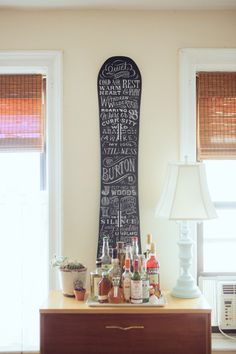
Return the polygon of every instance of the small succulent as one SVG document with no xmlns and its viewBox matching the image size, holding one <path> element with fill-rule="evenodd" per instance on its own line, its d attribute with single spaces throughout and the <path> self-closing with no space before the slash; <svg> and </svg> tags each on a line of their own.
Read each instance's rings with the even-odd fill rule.
<svg viewBox="0 0 236 354">
<path fill-rule="evenodd" d="M 85 290 L 83 286 L 83 282 L 80 280 L 76 280 L 78 281 L 74 281 L 74 288 L 75 290 L 79 290 L 80 291 Z"/>
</svg>

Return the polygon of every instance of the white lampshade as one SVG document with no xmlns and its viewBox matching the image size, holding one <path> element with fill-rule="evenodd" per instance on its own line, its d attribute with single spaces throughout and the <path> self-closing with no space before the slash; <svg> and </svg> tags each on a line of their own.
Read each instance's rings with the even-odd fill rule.
<svg viewBox="0 0 236 354">
<path fill-rule="evenodd" d="M 156 211 L 156 216 L 162 218 L 166 218 L 174 220 L 204 220 L 217 217 L 215 210 L 210 198 L 207 183 L 205 171 L 205 167 L 203 163 L 172 163 L 168 165 L 166 181 Z"/>
</svg>

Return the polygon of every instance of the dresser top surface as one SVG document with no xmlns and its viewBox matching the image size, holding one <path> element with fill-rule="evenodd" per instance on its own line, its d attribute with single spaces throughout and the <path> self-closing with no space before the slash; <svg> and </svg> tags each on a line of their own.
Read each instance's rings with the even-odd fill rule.
<svg viewBox="0 0 236 354">
<path fill-rule="evenodd" d="M 166 302 L 165 306 L 161 307 L 157 307 L 134 306 L 133 305 L 121 307 L 116 305 L 107 307 L 105 306 L 92 307 L 87 304 L 86 301 L 78 301 L 72 297 L 67 297 L 62 295 L 61 291 L 51 291 L 43 305 L 40 309 L 40 313 L 99 313 L 167 313 L 211 313 L 211 308 L 203 296 L 193 299 L 187 299 L 177 298 L 172 296 L 169 291 L 163 291 Z"/>
</svg>

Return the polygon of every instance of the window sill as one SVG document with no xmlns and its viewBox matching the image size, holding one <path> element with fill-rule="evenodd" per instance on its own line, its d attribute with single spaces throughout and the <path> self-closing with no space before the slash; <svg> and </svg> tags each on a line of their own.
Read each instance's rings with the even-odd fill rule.
<svg viewBox="0 0 236 354">
<path fill-rule="evenodd" d="M 213 333 L 212 336 L 212 353 L 216 353 L 218 354 L 222 352 L 227 352 L 228 354 L 235 353 L 236 353 L 236 335 L 232 335 L 232 337 L 235 337 L 235 340 L 224 337 L 222 334 L 218 333 Z"/>
</svg>

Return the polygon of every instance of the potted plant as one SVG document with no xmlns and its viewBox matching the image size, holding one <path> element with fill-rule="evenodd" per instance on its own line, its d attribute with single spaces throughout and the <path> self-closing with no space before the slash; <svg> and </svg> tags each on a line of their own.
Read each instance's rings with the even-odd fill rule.
<svg viewBox="0 0 236 354">
<path fill-rule="evenodd" d="M 52 261 L 52 266 L 58 268 L 59 270 L 59 278 L 62 291 L 65 296 L 75 296 L 74 291 L 75 288 L 79 285 L 80 288 L 85 288 L 87 269 L 84 265 L 76 260 L 74 261 L 69 260 L 68 257 L 57 257 L 55 256 Z"/>
<path fill-rule="evenodd" d="M 83 301 L 85 297 L 86 290 L 83 286 L 83 282 L 80 280 L 79 280 L 75 282 L 74 287 L 74 294 L 76 299 L 80 301 Z"/>
</svg>

